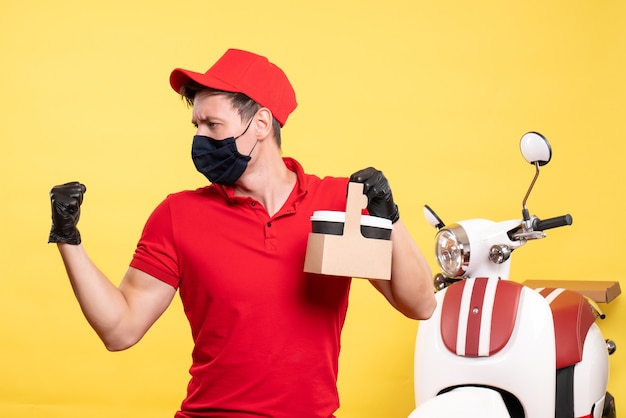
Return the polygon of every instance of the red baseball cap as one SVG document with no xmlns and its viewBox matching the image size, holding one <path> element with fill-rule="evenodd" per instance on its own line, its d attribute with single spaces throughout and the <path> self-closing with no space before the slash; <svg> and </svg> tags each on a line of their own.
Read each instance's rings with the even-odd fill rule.
<svg viewBox="0 0 626 418">
<path fill-rule="evenodd" d="M 228 49 L 224 55 L 208 70 L 204 74 L 178 68 L 173 71 L 170 76 L 170 85 L 178 94 L 183 85 L 191 80 L 204 86 L 218 90 L 230 92 L 243 93 L 262 106 L 268 108 L 283 127 L 290 113 L 296 108 L 297 104 L 294 90 L 284 72 L 265 57 L 246 51 L 235 49 Z"/>
</svg>

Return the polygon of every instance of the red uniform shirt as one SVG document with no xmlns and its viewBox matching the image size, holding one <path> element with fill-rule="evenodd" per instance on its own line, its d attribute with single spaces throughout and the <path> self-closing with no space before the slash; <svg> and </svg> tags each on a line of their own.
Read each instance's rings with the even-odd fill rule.
<svg viewBox="0 0 626 418">
<path fill-rule="evenodd" d="M 345 210 L 347 178 L 321 178 L 306 174 L 295 160 L 285 158 L 286 165 L 297 174 L 297 183 L 283 207 L 271 218 L 260 203 L 248 197 L 234 196 L 233 188 L 216 185 L 171 195 L 155 209 L 146 224 L 131 265 L 179 289 L 185 312 L 190 323 L 194 344 L 188 393 L 176 418 L 217 417 L 330 418 L 339 406 L 336 384 L 341 331 L 347 308 L 350 279 L 315 275 L 303 272 L 307 238 L 311 228 L 310 217 L 315 210 Z"/>
</svg>

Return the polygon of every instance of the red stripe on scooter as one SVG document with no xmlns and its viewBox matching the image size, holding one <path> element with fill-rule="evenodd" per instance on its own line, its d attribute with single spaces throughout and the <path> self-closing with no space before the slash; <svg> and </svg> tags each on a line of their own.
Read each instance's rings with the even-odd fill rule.
<svg viewBox="0 0 626 418">
<path fill-rule="evenodd" d="M 480 333 L 481 322 L 485 292 L 488 279 L 484 278 L 477 278 L 475 281 L 470 301 L 469 312 L 467 313 L 468 317 L 466 340 L 465 355 L 468 356 L 478 356 L 479 351 Z"/>
<path fill-rule="evenodd" d="M 489 354 L 492 355 L 500 351 L 509 341 L 515 325 L 522 286 L 518 283 L 501 280 L 498 284 L 494 301 L 491 329 L 490 352 Z"/>
<path fill-rule="evenodd" d="M 447 288 L 445 296 L 442 305 L 442 310 L 440 326 L 441 337 L 448 350 L 456 354 L 456 348 L 459 322 L 460 308 L 462 296 L 465 285 L 465 280 L 455 283 Z"/>
</svg>

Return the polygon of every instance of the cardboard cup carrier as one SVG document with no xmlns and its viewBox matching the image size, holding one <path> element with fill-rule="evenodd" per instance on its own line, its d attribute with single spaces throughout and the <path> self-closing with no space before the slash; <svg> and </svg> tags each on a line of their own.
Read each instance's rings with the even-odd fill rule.
<svg viewBox="0 0 626 418">
<path fill-rule="evenodd" d="M 391 275 L 391 265 L 392 243 L 390 239 L 392 227 L 391 221 L 383 218 L 361 215 L 362 211 L 367 205 L 367 198 L 363 193 L 363 184 L 351 182 L 348 186 L 346 212 L 326 211 L 316 211 L 311 218 L 313 232 L 309 234 L 305 259 L 304 271 L 319 274 L 360 278 L 389 280 Z"/>
</svg>

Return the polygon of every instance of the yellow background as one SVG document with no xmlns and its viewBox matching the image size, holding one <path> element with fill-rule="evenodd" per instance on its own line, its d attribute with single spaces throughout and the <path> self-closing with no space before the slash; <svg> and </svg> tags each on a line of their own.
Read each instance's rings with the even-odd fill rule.
<svg viewBox="0 0 626 418">
<path fill-rule="evenodd" d="M 430 204 L 448 222 L 477 216 L 498 220 L 520 217 L 522 199 L 534 171 L 519 155 L 518 140 L 526 130 L 541 131 L 551 142 L 554 154 L 529 200 L 530 211 L 544 218 L 571 212 L 575 225 L 549 232 L 548 239 L 531 243 L 513 255 L 512 279 L 590 279 L 623 281 L 624 195 L 626 32 L 626 3 L 621 1 L 371 1 L 175 1 L 10 1 L 0 2 L 0 173 L 1 179 L 0 228 L 0 417 L 171 417 L 185 394 L 191 339 L 178 299 L 136 347 L 121 353 L 108 353 L 82 317 L 55 247 L 46 243 L 50 222 L 48 191 L 55 184 L 78 179 L 88 186 L 80 227 L 87 251 L 116 284 L 123 277 L 146 217 L 167 193 L 206 184 L 190 162 L 191 125 L 189 111 L 168 86 L 168 75 L 175 66 L 203 71 L 229 47 L 248 49 L 269 57 L 287 72 L 298 94 L 299 106 L 283 130 L 284 154 L 298 158 L 307 170 L 322 175 L 347 175 L 370 164 L 383 170 L 391 182 L 404 221 L 435 268 L 432 251 L 434 232 L 423 219 L 421 205 Z M 340 376 L 341 418 L 405 417 L 413 409 L 412 358 L 417 323 L 399 316 L 365 281 L 356 281 L 343 340 Z M 626 312 L 624 297 L 606 306 L 608 317 L 600 326 L 618 344 L 626 342 L 626 333 L 620 323 Z M 620 348 L 611 359 L 610 390 L 624 406 L 626 363 Z"/>
</svg>

